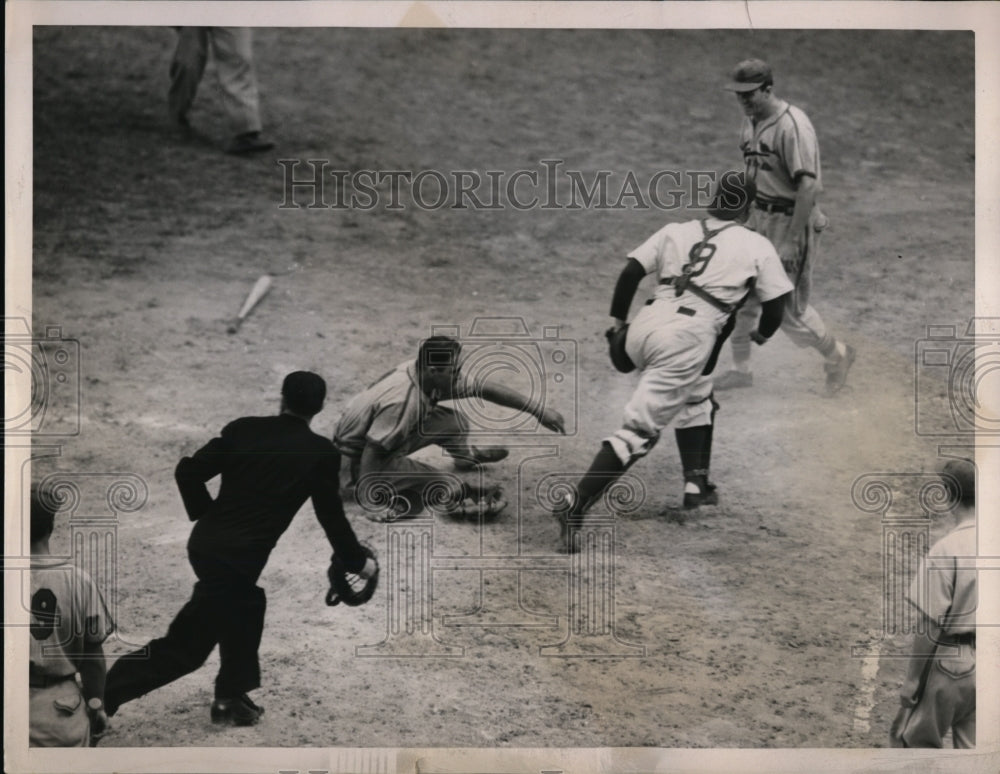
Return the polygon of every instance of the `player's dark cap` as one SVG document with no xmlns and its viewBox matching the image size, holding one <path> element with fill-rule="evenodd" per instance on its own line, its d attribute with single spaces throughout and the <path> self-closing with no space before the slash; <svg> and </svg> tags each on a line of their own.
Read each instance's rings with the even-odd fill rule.
<svg viewBox="0 0 1000 774">
<path fill-rule="evenodd" d="M 950 459 L 939 468 L 939 473 L 945 485 L 948 489 L 952 500 L 967 506 L 975 505 L 975 465 L 970 459 Z"/>
<path fill-rule="evenodd" d="M 457 367 L 461 346 L 458 340 L 449 336 L 439 335 L 433 335 L 421 343 L 418 355 L 418 362 L 421 367 L 435 366 L 440 367 Z"/>
<path fill-rule="evenodd" d="M 736 220 L 742 217 L 747 208 L 753 201 L 756 195 L 756 187 L 755 182 L 740 171 L 728 171 L 721 174 L 708 209 L 708 213 L 713 216 L 725 220 Z"/>
<path fill-rule="evenodd" d="M 296 371 L 287 375 L 283 382 L 281 394 L 285 401 L 286 407 L 294 413 L 309 416 L 315 415 L 322 409 L 326 394 L 326 384 L 324 379 L 315 373 L 304 371 Z"/>
<path fill-rule="evenodd" d="M 724 85 L 725 89 L 736 92 L 749 92 L 767 86 L 773 85 L 773 76 L 770 66 L 761 59 L 748 59 L 741 62 L 732 70 L 730 83 Z"/>
</svg>

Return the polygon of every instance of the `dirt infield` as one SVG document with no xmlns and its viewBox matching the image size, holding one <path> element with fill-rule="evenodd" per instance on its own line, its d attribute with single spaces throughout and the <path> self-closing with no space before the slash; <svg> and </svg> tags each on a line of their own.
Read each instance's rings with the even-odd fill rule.
<svg viewBox="0 0 1000 774">
<path fill-rule="evenodd" d="M 859 477 L 932 471 L 951 418 L 944 375 L 922 372 L 913 359 L 930 325 L 966 326 L 974 311 L 974 102 L 972 33 L 258 29 L 255 44 L 266 127 L 276 151 L 245 160 L 220 153 L 226 135 L 212 72 L 206 75 L 187 137 L 166 124 L 170 28 L 36 27 L 34 49 L 34 330 L 61 326 L 62 335 L 80 341 L 80 433 L 39 461 L 34 476 L 136 475 L 149 491 L 142 508 L 122 511 L 117 526 L 117 595 L 114 599 L 121 640 L 136 644 L 163 633 L 194 581 L 184 550 L 190 526 L 172 480 L 177 460 L 207 441 L 231 418 L 276 411 L 281 376 L 300 367 L 324 374 L 331 388 L 315 430 L 328 435 L 351 394 L 414 353 L 418 341 L 438 325 L 469 336 L 478 317 L 521 321 L 557 407 L 572 421 L 566 438 L 538 431 L 508 437 L 513 455 L 488 473 L 505 486 L 512 507 L 495 525 L 438 521 L 412 528 L 434 537 L 429 615 L 403 611 L 416 631 L 394 630 L 396 603 L 418 602 L 423 589 L 411 576 L 358 609 L 324 607 L 325 567 L 330 552 L 307 505 L 277 547 L 261 579 L 270 603 L 261 654 L 265 719 L 252 730 L 214 727 L 207 720 L 217 655 L 202 670 L 122 708 L 104 744 L 109 747 L 883 747 L 903 663 L 884 659 L 871 668 L 853 646 L 897 652 L 903 637 L 883 637 L 883 522 L 851 500 Z M 613 575 L 591 574 L 598 604 L 574 619 L 569 613 L 577 571 L 553 557 L 558 529 L 540 505 L 537 485 L 549 474 L 578 474 L 615 426 L 633 381 L 607 364 L 602 332 L 622 257 L 666 222 L 692 214 L 620 196 L 631 171 L 641 190 L 658 171 L 713 171 L 742 164 L 736 144 L 740 113 L 731 95 L 718 88 L 734 61 L 753 54 L 769 58 L 778 93 L 808 112 L 819 133 L 830 227 L 815 271 L 815 304 L 833 331 L 858 347 L 848 391 L 824 398 L 820 356 L 780 336 L 754 353 L 755 388 L 720 395 L 712 475 L 722 492 L 720 505 L 683 516 L 678 509 L 683 481 L 671 436 L 633 469 L 645 499 L 615 522 Z M 404 188 L 400 208 L 390 206 L 388 183 L 365 189 L 364 170 L 439 171 L 454 194 L 454 171 L 502 172 L 498 207 L 419 206 Z M 570 177 L 609 170 L 610 205 L 570 207 Z M 235 336 L 225 327 L 260 274 L 284 273 Z M 310 175 L 307 160 L 326 160 L 325 207 L 281 206 L 312 203 L 312 191 L 287 185 Z M 391 531 L 349 505 L 354 528 L 388 558 Z M 554 191 L 523 176 L 506 188 L 516 171 L 557 172 Z M 422 201 L 434 205 L 441 179 L 426 173 Z M 901 484 L 903 508 L 918 509 L 913 481 Z M 481 319 L 482 343 L 510 339 Z M 69 551 L 64 524 L 52 541 Z"/>
</svg>

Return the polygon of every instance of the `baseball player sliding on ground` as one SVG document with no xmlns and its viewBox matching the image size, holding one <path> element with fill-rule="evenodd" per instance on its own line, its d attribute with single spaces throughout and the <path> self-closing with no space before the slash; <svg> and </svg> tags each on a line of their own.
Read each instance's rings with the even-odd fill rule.
<svg viewBox="0 0 1000 774">
<path fill-rule="evenodd" d="M 658 282 L 656 292 L 628 326 L 624 342 L 625 355 L 643 374 L 625 409 L 621 428 L 604 441 L 572 497 L 554 513 L 562 521 L 568 550 L 574 551 L 572 524 L 622 473 L 653 448 L 663 429 L 680 416 L 687 431 L 677 436 L 686 473 L 686 493 L 715 496 L 707 478 L 713 411 L 710 374 L 718 348 L 728 331 L 734 312 L 752 291 L 762 303 L 761 321 L 750 337 L 761 345 L 781 326 L 785 300 L 793 288 L 770 241 L 739 224 L 756 193 L 755 184 L 742 173 L 728 172 L 721 177 L 706 217 L 665 226 L 630 254 L 616 284 L 611 310 L 615 328 L 622 329 L 638 285 L 645 275 L 655 272 Z"/>
<path fill-rule="evenodd" d="M 332 438 L 348 467 L 351 485 L 356 485 L 356 495 L 363 505 L 368 498 L 363 492 L 386 487 L 396 495 L 387 508 L 370 509 L 366 516 L 373 521 L 392 521 L 420 514 L 436 492 L 441 498 L 442 511 L 448 515 L 498 515 L 505 505 L 498 487 L 467 481 L 458 483 L 454 476 L 445 475 L 436 467 L 410 457 L 416 451 L 438 444 L 453 460 L 458 471 L 479 471 L 482 464 L 500 461 L 509 453 L 504 447 L 480 447 L 470 444 L 468 422 L 460 411 L 439 402 L 465 398 L 482 400 L 531 414 L 547 429 L 563 435 L 566 420 L 556 411 L 492 378 L 474 378 L 462 372 L 461 343 L 451 337 L 436 335 L 422 341 L 416 360 L 405 361 L 348 402 Z"/>
<path fill-rule="evenodd" d="M 821 232 L 827 225 L 827 219 L 816 206 L 816 198 L 822 187 L 819 146 L 813 126 L 805 113 L 773 94 L 773 79 L 770 67 L 759 59 L 749 59 L 737 65 L 726 88 L 735 92 L 745 115 L 740 134 L 740 144 L 749 178 L 757 185 L 756 199 L 748 215 L 747 227 L 766 237 L 773 243 L 795 288 L 787 299 L 782 328 L 797 346 L 815 348 L 825 357 L 826 393 L 830 397 L 841 391 L 856 355 L 855 349 L 829 334 L 821 317 L 810 304 L 811 276 Z M 752 386 L 750 335 L 760 308 L 753 298 L 737 314 L 731 342 L 734 368 L 716 379 L 715 388 L 721 390 Z"/>
</svg>

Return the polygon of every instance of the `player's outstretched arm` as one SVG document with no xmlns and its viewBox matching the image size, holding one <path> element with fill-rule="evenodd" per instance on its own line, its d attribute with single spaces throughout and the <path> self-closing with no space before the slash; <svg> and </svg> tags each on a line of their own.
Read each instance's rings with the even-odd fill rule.
<svg viewBox="0 0 1000 774">
<path fill-rule="evenodd" d="M 535 416 L 546 429 L 561 434 L 565 434 L 565 420 L 559 412 L 549 408 L 539 401 L 535 400 L 504 384 L 494 380 L 485 380 L 476 386 L 477 397 L 481 398 L 501 406 L 524 412 Z"/>
</svg>

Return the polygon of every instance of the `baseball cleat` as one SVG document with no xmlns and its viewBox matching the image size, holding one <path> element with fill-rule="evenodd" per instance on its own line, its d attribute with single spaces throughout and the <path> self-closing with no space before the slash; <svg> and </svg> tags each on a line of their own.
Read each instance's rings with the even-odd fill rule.
<svg viewBox="0 0 1000 774">
<path fill-rule="evenodd" d="M 691 492 L 685 491 L 683 499 L 683 509 L 692 509 L 697 508 L 703 505 L 717 505 L 719 500 L 716 485 L 707 483 L 704 492 Z"/>
<path fill-rule="evenodd" d="M 826 372 L 826 393 L 828 397 L 836 395 L 845 385 L 848 373 L 856 357 L 856 350 L 850 345 L 846 345 L 846 351 L 844 355 L 832 363 L 828 362 L 823 366 Z"/>
<path fill-rule="evenodd" d="M 497 518 L 507 507 L 507 502 L 501 495 L 494 497 L 485 497 L 479 500 L 468 498 L 450 508 L 440 511 L 443 516 L 457 520 L 478 520 L 491 521 Z"/>
<path fill-rule="evenodd" d="M 411 508 L 411 504 L 407 498 L 400 496 L 396 496 L 390 505 L 381 510 L 366 510 L 365 515 L 368 520 L 378 523 L 389 523 L 412 517 L 416 515 L 416 511 Z"/>
<path fill-rule="evenodd" d="M 470 446 L 468 456 L 455 456 L 455 467 L 459 470 L 472 470 L 483 464 L 490 464 L 498 462 L 504 459 L 508 456 L 509 452 L 506 448 L 501 446 L 491 447 L 482 447 Z"/>
<path fill-rule="evenodd" d="M 226 153 L 234 155 L 246 155 L 269 150 L 274 147 L 274 143 L 262 137 L 259 131 L 240 133 L 233 137 L 228 144 L 226 148 Z"/>
<path fill-rule="evenodd" d="M 254 703 L 247 694 L 231 699 L 215 699 L 211 706 L 210 715 L 213 723 L 225 723 L 230 722 L 238 726 L 251 726 L 259 722 L 260 718 L 264 713 L 264 708 Z"/>
<path fill-rule="evenodd" d="M 753 376 L 751 372 L 744 372 L 733 369 L 726 372 L 714 381 L 713 385 L 715 390 L 724 390 L 753 387 Z"/>
<path fill-rule="evenodd" d="M 563 503 L 553 508 L 550 512 L 551 517 L 558 521 L 560 525 L 559 552 L 569 554 L 576 553 L 578 549 L 577 541 L 573 540 L 582 522 L 583 515 L 574 513 L 575 498 L 567 493 L 564 497 Z"/>
</svg>

